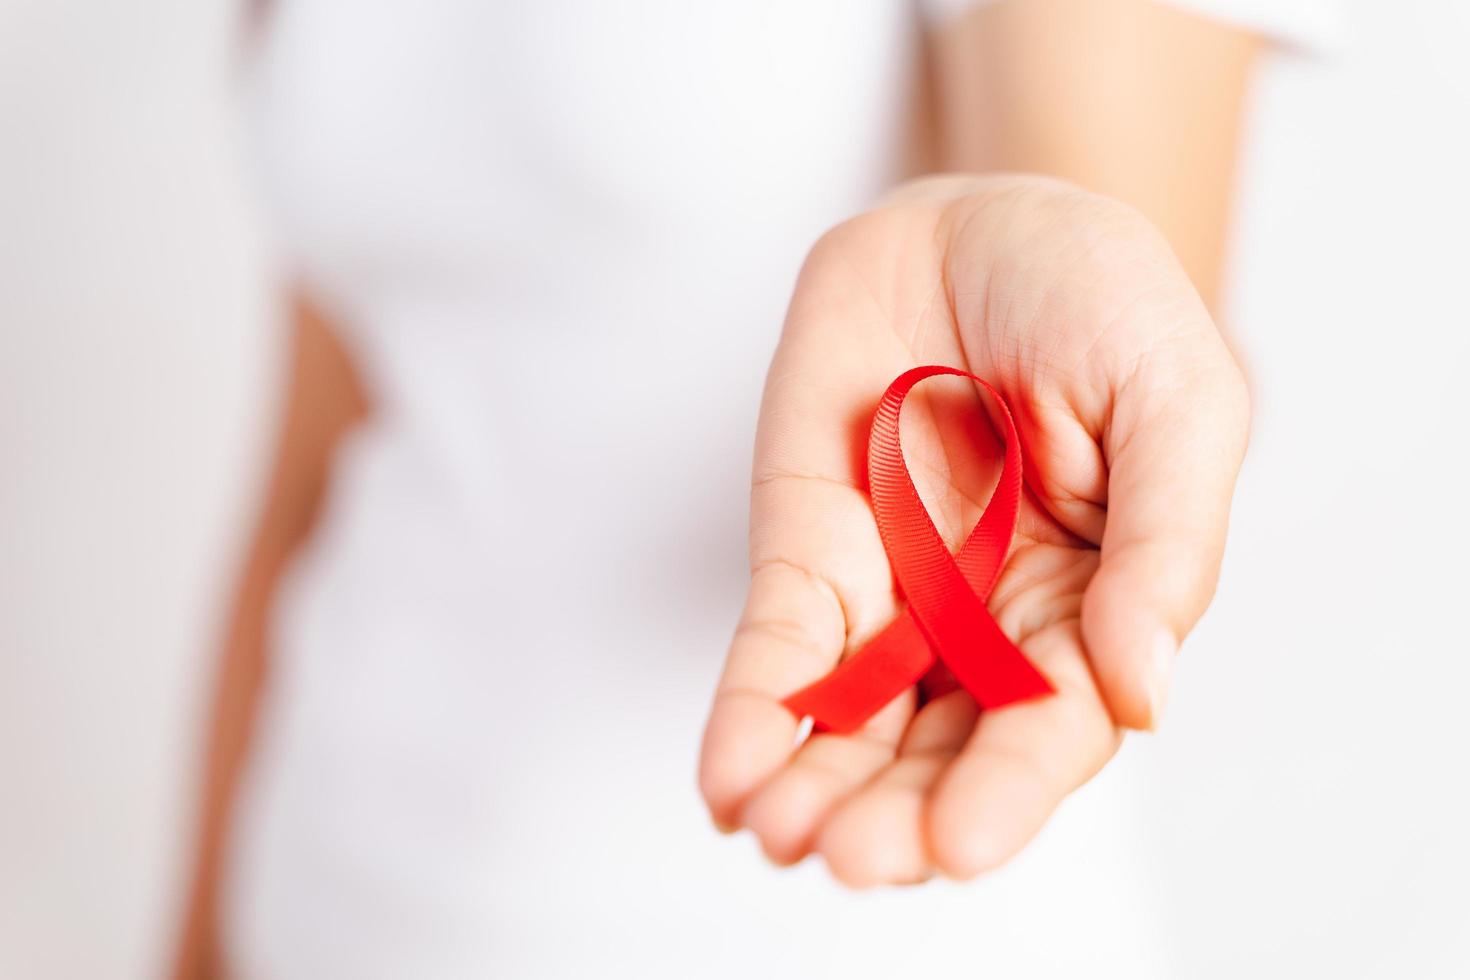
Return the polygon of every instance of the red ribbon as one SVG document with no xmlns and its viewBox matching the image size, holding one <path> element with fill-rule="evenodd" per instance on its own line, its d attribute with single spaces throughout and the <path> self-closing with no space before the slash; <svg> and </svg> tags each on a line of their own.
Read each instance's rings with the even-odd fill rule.
<svg viewBox="0 0 1470 980">
<path fill-rule="evenodd" d="M 1053 692 L 1049 683 L 1003 633 L 985 605 L 1006 558 L 1016 523 L 1022 488 L 1022 458 L 1015 425 L 1004 399 L 989 383 L 966 371 L 940 366 L 915 367 L 898 377 L 884 393 L 872 426 L 868 449 L 869 484 L 875 519 L 900 590 L 907 601 L 907 609 L 871 641 L 824 678 L 788 697 L 784 703 L 798 717 L 811 716 L 818 729 L 842 733 L 854 730 L 929 671 L 939 659 L 982 708 L 989 709 Z M 917 382 L 942 374 L 972 379 L 994 398 L 1004 425 L 1005 446 L 1001 479 L 977 524 L 956 555 L 951 555 L 929 516 L 908 472 L 901 450 L 899 424 L 901 405 Z"/>
</svg>

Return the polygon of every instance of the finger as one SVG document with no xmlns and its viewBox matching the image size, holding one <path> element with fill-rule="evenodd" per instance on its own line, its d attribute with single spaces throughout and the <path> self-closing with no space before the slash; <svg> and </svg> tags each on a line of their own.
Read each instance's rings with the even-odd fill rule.
<svg viewBox="0 0 1470 980">
<path fill-rule="evenodd" d="M 916 883 L 931 876 L 934 864 L 926 837 L 924 812 L 930 792 L 973 728 L 978 711 L 972 698 L 964 691 L 956 691 L 926 705 L 914 718 L 896 759 L 859 790 L 839 805 L 821 828 L 815 845 L 835 878 L 852 888 L 866 888 L 878 885 Z"/>
<path fill-rule="evenodd" d="M 885 625 L 896 612 L 896 602 L 881 543 L 864 495 L 853 485 L 822 475 L 801 475 L 777 470 L 757 479 L 752 495 L 752 579 L 746 607 L 732 644 L 707 727 L 700 765 L 700 786 L 716 824 L 738 827 L 746 801 L 792 757 L 798 722 L 781 700 L 831 671 L 849 645 L 854 648 Z M 905 720 L 910 709 L 899 707 Z"/>
<path fill-rule="evenodd" d="M 799 721 L 780 703 L 783 697 L 829 671 L 842 653 L 846 630 L 841 607 L 831 588 L 807 571 L 786 562 L 773 562 L 760 567 L 753 574 L 746 608 L 736 632 L 706 728 L 700 763 L 700 787 L 715 823 L 733 828 L 746 798 L 787 760 L 795 749 Z"/>
<path fill-rule="evenodd" d="M 1142 365 L 1118 396 L 1106 448 L 1109 467 L 1106 526 L 1103 535 L 1100 566 L 1083 599 L 1082 635 L 1102 690 L 1116 721 L 1126 727 L 1153 728 L 1160 720 L 1178 647 L 1213 597 L 1225 542 L 1230 501 L 1248 433 L 1248 407 L 1244 383 L 1206 317 L 1198 351 L 1187 357 L 1159 358 Z"/>
<path fill-rule="evenodd" d="M 1097 772 L 1116 750 L 1121 739 L 1091 679 L 1075 621 L 1038 632 L 1024 644 L 1028 656 L 1047 674 L 1057 691 L 1052 696 L 983 713 L 968 740 L 943 773 L 931 796 L 926 829 L 936 868 L 948 877 L 964 880 L 1003 864 L 1033 838 L 1063 798 Z"/>
<path fill-rule="evenodd" d="M 838 805 L 893 760 L 902 733 L 912 715 L 915 696 L 911 689 L 877 714 L 858 731 L 844 736 L 830 733 L 814 735 L 745 805 L 740 821 L 757 836 L 766 855 L 780 866 L 798 862 L 810 852 L 816 832 Z"/>
</svg>

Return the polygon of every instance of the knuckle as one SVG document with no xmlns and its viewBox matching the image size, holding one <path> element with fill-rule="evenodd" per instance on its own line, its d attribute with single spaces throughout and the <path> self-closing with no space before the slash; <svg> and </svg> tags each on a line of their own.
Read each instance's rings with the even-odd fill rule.
<svg viewBox="0 0 1470 980">
<path fill-rule="evenodd" d="M 896 213 L 902 210 L 901 206 L 892 205 L 857 214 L 835 225 L 820 235 L 808 251 L 803 273 L 822 270 L 831 266 L 846 266 L 852 256 L 871 246 L 873 242 L 883 240 L 893 226 Z"/>
<path fill-rule="evenodd" d="M 829 665 L 832 658 L 828 649 L 829 645 L 805 622 L 795 618 L 775 616 L 747 620 L 738 625 L 734 636 L 737 643 L 750 638 L 785 648 L 824 666 Z"/>
</svg>

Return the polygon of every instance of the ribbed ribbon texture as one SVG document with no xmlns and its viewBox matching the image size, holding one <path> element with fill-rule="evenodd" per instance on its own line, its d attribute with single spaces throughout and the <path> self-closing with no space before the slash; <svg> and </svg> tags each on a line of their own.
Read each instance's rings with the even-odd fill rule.
<svg viewBox="0 0 1470 980">
<path fill-rule="evenodd" d="M 897 378 L 882 396 L 871 430 L 868 449 L 869 484 L 875 519 L 906 609 L 883 631 L 824 678 L 786 698 L 785 705 L 799 717 L 812 716 L 816 729 L 843 733 L 853 731 L 903 691 L 920 681 L 939 659 L 984 710 L 1051 693 L 1051 686 L 999 627 L 985 605 L 1005 561 L 1016 523 L 1022 489 L 1022 456 L 1013 418 L 1002 396 L 991 385 L 969 372 L 940 365 L 912 368 Z M 1004 428 L 1004 459 L 999 483 L 977 524 L 956 555 L 951 555 L 934 525 L 911 478 L 902 454 L 899 419 L 904 398 L 920 380 L 944 375 L 968 378 L 980 386 L 997 404 Z"/>
</svg>

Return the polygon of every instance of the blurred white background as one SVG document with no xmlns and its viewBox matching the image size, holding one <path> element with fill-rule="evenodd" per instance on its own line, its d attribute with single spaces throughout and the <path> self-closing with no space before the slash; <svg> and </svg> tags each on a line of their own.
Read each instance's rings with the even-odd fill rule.
<svg viewBox="0 0 1470 980">
<path fill-rule="evenodd" d="M 1219 601 L 1187 650 L 1163 734 L 1130 742 L 1135 761 L 1158 771 L 1149 807 L 1169 868 L 1175 954 L 1190 976 L 1470 976 L 1470 794 L 1461 750 L 1470 743 L 1470 644 L 1463 627 L 1470 534 L 1456 518 L 1468 483 L 1470 320 L 1463 289 L 1470 276 L 1470 11 L 1453 0 L 1346 3 L 1341 42 L 1317 58 L 1277 58 L 1259 84 L 1237 227 L 1230 320 L 1257 381 L 1257 425 Z M 280 370 L 266 226 L 255 205 L 233 101 L 238 28 L 235 3 L 164 0 L 129 6 L 13 0 L 0 4 L 0 977 L 151 976 L 161 968 L 183 879 L 193 762 L 214 627 L 259 476 Z M 707 651 L 711 681 L 723 650 Z"/>
<path fill-rule="evenodd" d="M 158 973 L 181 881 L 192 792 L 179 778 L 193 767 L 209 666 L 206 660 L 271 429 L 269 388 L 277 374 L 262 228 L 254 209 L 232 103 L 231 70 L 239 49 L 234 4 L 183 0 L 131 5 L 0 1 L 0 699 L 0 977 L 140 977 Z"/>
</svg>

